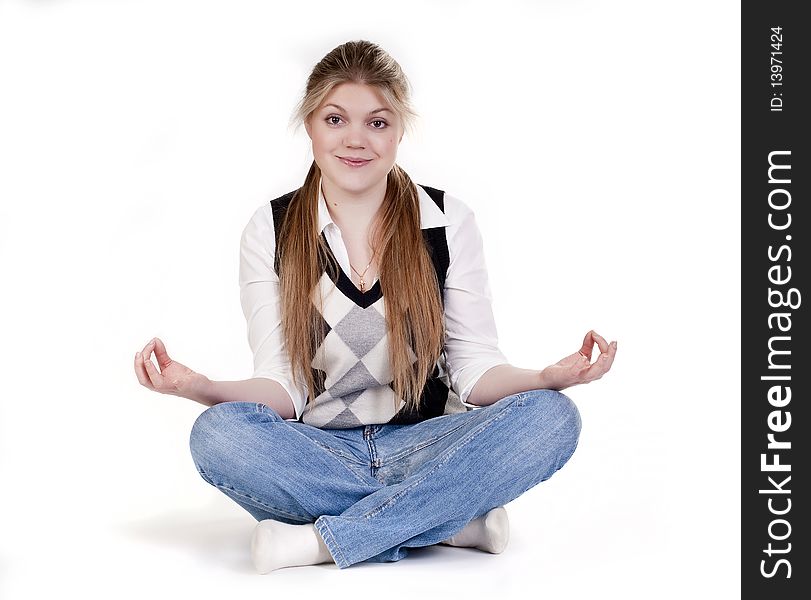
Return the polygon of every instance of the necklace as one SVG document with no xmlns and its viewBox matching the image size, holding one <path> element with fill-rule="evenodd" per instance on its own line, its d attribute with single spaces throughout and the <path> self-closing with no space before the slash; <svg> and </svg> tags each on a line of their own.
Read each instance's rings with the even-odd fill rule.
<svg viewBox="0 0 811 600">
<path fill-rule="evenodd" d="M 365 283 L 364 276 L 369 267 L 374 259 L 375 251 L 372 255 L 372 258 L 369 263 L 364 270 L 363 273 L 358 272 L 350 263 L 350 267 L 359 275 L 360 279 L 360 291 L 363 292 L 365 291 Z"/>
</svg>

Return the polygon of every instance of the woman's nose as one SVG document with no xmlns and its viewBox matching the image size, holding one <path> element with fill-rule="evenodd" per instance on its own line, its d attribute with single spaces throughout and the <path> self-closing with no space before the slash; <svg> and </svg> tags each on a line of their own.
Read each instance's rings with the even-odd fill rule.
<svg viewBox="0 0 811 600">
<path fill-rule="evenodd" d="M 351 126 L 344 129 L 344 138 L 343 142 L 346 147 L 362 148 L 366 146 L 366 132 L 361 127 Z"/>
</svg>

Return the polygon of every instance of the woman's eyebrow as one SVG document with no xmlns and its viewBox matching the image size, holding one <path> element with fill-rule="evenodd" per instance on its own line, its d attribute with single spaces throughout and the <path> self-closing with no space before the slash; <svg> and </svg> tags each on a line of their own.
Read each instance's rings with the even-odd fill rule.
<svg viewBox="0 0 811 600">
<path fill-rule="evenodd" d="M 386 108 L 379 108 L 368 112 L 369 115 L 381 112 L 392 112 L 392 111 Z M 332 106 L 343 112 L 348 112 L 347 110 L 336 104 L 331 103 L 324 106 L 324 108 L 325 108 L 329 106 Z"/>
</svg>

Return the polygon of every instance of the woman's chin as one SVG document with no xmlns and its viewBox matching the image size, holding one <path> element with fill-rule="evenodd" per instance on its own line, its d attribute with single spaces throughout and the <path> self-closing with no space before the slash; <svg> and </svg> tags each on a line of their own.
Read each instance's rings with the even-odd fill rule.
<svg viewBox="0 0 811 600">
<path fill-rule="evenodd" d="M 356 172 L 354 173 L 339 173 L 337 176 L 329 177 L 332 184 L 346 193 L 353 194 L 361 194 L 366 192 L 377 185 L 387 177 L 387 173 L 371 172 Z"/>
</svg>

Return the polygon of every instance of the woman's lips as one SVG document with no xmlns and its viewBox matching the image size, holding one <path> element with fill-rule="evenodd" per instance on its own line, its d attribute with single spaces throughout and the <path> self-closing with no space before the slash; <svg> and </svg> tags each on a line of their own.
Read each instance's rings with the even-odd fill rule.
<svg viewBox="0 0 811 600">
<path fill-rule="evenodd" d="M 346 158 L 338 157 L 340 161 L 346 165 L 351 167 L 358 168 L 364 166 L 370 162 L 370 160 L 366 160 L 354 161 Z"/>
</svg>

